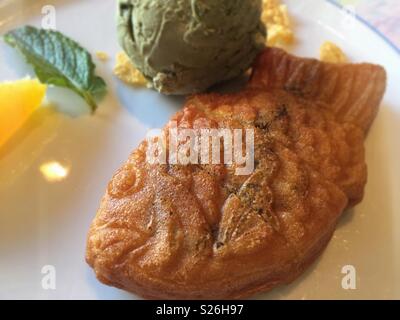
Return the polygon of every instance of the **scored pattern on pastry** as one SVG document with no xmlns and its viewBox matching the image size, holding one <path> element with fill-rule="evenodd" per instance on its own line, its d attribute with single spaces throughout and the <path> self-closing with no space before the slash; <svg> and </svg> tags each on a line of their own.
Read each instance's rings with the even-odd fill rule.
<svg viewBox="0 0 400 320">
<path fill-rule="evenodd" d="M 335 65 L 292 56 L 279 49 L 266 49 L 256 62 L 249 85 L 240 92 L 233 94 L 210 94 L 196 95 L 189 98 L 183 110 L 175 115 L 164 131 L 176 123 L 179 128 L 254 128 L 255 138 L 255 171 L 247 176 L 234 175 L 236 165 L 151 165 L 146 160 L 147 142 L 143 142 L 132 154 L 126 163 L 113 177 L 89 231 L 86 258 L 102 282 L 151 298 L 203 299 L 240 298 L 292 281 L 317 257 L 327 244 L 343 211 L 361 201 L 367 176 L 363 143 L 366 134 L 376 114 L 385 89 L 386 73 L 381 67 L 369 64 L 351 65 Z"/>
</svg>

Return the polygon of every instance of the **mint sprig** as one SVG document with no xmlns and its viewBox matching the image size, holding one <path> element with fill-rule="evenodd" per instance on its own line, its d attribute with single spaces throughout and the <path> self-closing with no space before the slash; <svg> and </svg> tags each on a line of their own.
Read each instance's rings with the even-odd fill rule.
<svg viewBox="0 0 400 320">
<path fill-rule="evenodd" d="M 93 113 L 97 108 L 96 97 L 105 93 L 106 89 L 106 85 L 103 79 L 95 75 L 95 66 L 89 52 L 83 48 L 76 42 L 57 31 L 40 29 L 30 26 L 26 26 L 10 31 L 3 36 L 6 43 L 20 51 L 23 55 L 28 63 L 32 65 L 36 75 L 41 82 L 47 84 L 67 88 L 72 90 L 82 97 L 88 103 Z"/>
</svg>

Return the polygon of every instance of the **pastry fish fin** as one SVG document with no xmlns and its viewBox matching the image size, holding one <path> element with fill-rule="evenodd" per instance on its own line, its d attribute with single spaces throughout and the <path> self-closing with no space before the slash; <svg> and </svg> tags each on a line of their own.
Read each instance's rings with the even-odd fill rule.
<svg viewBox="0 0 400 320">
<path fill-rule="evenodd" d="M 321 62 L 315 59 L 295 57 L 278 48 L 267 48 L 257 59 L 248 87 L 269 90 L 284 90 L 292 94 L 300 96 L 308 100 L 324 103 L 335 115 L 338 121 L 352 123 L 362 128 L 364 132 L 368 131 L 377 113 L 386 88 L 386 72 L 383 67 L 371 64 L 337 64 Z"/>
</svg>

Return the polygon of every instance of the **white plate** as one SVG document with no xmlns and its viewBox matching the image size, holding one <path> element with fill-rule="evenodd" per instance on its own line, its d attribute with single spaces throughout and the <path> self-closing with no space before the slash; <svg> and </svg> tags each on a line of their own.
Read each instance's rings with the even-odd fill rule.
<svg viewBox="0 0 400 320">
<path fill-rule="evenodd" d="M 85 115 L 73 118 L 62 114 L 44 115 L 37 120 L 38 124 L 25 128 L 4 148 L 0 149 L 0 298 L 57 299 L 65 298 L 104 299 L 136 298 L 135 296 L 101 284 L 96 280 L 92 271 L 84 262 L 86 232 L 110 177 L 144 136 L 148 128 L 162 126 L 170 116 L 182 106 L 182 99 L 164 97 L 151 91 L 127 88 L 112 76 L 113 59 L 106 63 L 97 62 L 99 72 L 109 84 L 109 94 L 95 116 Z M 382 108 L 367 140 L 367 159 L 369 167 L 369 178 L 364 201 L 344 216 L 333 239 L 320 259 L 298 280 L 293 284 L 259 296 L 259 298 L 344 299 L 375 298 L 400 298 L 400 204 L 398 200 L 400 193 L 400 150 L 398 140 L 400 132 L 400 54 L 379 35 L 361 21 L 352 18 L 329 2 L 310 0 L 289 0 L 288 5 L 294 19 L 298 42 L 290 51 L 304 56 L 317 56 L 319 47 L 324 40 L 330 40 L 340 45 L 353 61 L 369 61 L 385 65 L 389 75 L 389 84 Z M 92 52 L 105 51 L 113 58 L 118 50 L 114 20 L 115 2 L 111 0 L 40 1 L 0 1 L 0 33 L 23 24 L 41 25 L 41 7 L 50 3 L 56 7 L 58 29 L 80 42 Z M 16 79 L 30 71 L 13 50 L 0 43 L 0 80 Z M 42 164 L 57 161 L 70 171 L 63 181 L 49 183 L 40 171 Z M 356 269 L 357 281 L 355 290 L 343 290 L 341 267 L 351 264 Z M 41 269 L 48 264 L 56 268 L 56 290 L 43 290 Z M 80 101 L 72 95 L 59 90 L 52 90 L 50 96 L 66 108 L 80 106 Z"/>
</svg>

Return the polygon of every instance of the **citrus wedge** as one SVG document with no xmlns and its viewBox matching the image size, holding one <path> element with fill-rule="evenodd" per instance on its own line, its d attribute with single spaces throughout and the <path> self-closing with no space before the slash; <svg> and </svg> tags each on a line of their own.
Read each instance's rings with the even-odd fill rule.
<svg viewBox="0 0 400 320">
<path fill-rule="evenodd" d="M 32 79 L 23 79 L 17 81 L 0 83 L 0 146 L 2 146 L 23 124 L 41 104 L 46 94 L 46 85 L 41 84 L 38 80 Z"/>
</svg>

